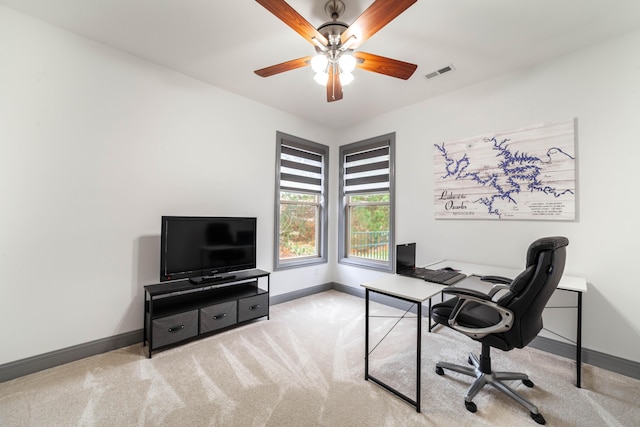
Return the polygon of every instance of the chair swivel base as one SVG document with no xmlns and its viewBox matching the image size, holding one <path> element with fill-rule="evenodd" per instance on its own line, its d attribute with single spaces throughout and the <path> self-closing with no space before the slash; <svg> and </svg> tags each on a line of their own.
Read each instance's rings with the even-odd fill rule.
<svg viewBox="0 0 640 427">
<path fill-rule="evenodd" d="M 480 370 L 481 363 L 474 354 L 470 352 L 468 362 L 475 367 L 470 367 L 443 362 L 436 363 L 436 373 L 439 375 L 444 375 L 444 369 L 446 369 L 476 378 L 465 395 L 465 407 L 471 412 L 476 412 L 477 408 L 475 404 L 472 400 L 485 384 L 490 384 L 508 396 L 528 409 L 533 420 L 540 424 L 544 425 L 546 421 L 535 405 L 523 397 L 501 381 L 522 380 L 524 385 L 528 387 L 533 387 L 534 383 L 530 380 L 526 374 L 514 372 L 493 372 L 485 373 Z"/>
</svg>

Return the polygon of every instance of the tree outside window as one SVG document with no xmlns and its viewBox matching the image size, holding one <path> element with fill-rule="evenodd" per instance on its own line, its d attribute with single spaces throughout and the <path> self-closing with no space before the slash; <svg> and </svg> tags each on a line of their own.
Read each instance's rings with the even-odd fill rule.
<svg viewBox="0 0 640 427">
<path fill-rule="evenodd" d="M 389 261 L 390 213 L 389 192 L 381 194 L 372 194 L 352 195 L 348 196 L 348 210 L 349 228 L 348 253 L 349 257 L 356 257 L 373 260 L 384 261 Z"/>
<path fill-rule="evenodd" d="M 289 260 L 304 257 L 315 257 L 319 256 L 318 237 L 319 212 L 320 208 L 318 195 L 288 192 L 280 191 L 280 211 L 279 256 L 281 260 Z"/>
</svg>

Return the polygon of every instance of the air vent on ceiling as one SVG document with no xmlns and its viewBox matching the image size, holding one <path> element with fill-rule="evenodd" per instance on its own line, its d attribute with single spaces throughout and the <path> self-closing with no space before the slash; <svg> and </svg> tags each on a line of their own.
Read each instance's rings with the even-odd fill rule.
<svg viewBox="0 0 640 427">
<path fill-rule="evenodd" d="M 424 76 L 428 79 L 430 79 L 436 77 L 447 72 L 455 70 L 455 68 L 452 63 L 450 65 L 429 73 Z"/>
</svg>

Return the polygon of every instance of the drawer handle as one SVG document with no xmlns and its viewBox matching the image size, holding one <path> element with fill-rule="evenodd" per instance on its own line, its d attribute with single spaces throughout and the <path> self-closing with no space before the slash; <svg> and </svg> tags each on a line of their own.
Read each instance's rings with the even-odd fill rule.
<svg viewBox="0 0 640 427">
<path fill-rule="evenodd" d="M 182 325 L 178 326 L 172 327 L 168 329 L 168 332 L 172 333 L 177 332 L 183 329 L 184 329 L 184 325 Z"/>
<path fill-rule="evenodd" d="M 249 306 L 249 310 L 253 310 L 257 309 L 261 307 L 260 304 L 255 304 L 257 305 L 254 305 L 250 307 Z"/>
<path fill-rule="evenodd" d="M 216 320 L 227 317 L 227 315 L 228 314 L 224 313 L 220 315 L 213 316 L 213 319 Z"/>
</svg>

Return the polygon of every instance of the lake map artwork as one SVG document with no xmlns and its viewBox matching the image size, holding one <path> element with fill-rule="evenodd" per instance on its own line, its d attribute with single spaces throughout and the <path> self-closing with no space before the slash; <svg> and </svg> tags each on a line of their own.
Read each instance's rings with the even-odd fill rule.
<svg viewBox="0 0 640 427">
<path fill-rule="evenodd" d="M 521 129 L 438 144 L 434 144 L 434 213 L 436 219 L 504 219 L 527 220 L 575 220 L 575 120 L 563 122 L 542 124 Z"/>
</svg>

